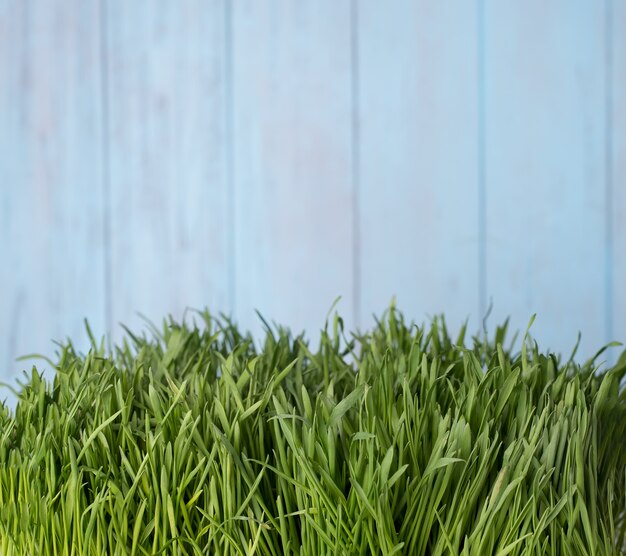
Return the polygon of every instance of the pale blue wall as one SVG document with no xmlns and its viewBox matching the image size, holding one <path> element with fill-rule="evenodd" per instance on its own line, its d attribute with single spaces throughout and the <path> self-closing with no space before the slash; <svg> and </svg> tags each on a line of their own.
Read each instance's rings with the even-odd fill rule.
<svg viewBox="0 0 626 556">
<path fill-rule="evenodd" d="M 474 329 L 492 299 L 494 322 L 510 314 L 516 327 L 524 327 L 533 311 L 539 313 L 534 332 L 546 345 L 567 350 L 582 330 L 584 354 L 610 339 L 626 339 L 626 4 L 623 0 L 426 1 L 256 1 L 0 0 L 0 375 L 9 379 L 25 365 L 13 361 L 21 353 L 54 351 L 51 341 L 68 335 L 84 342 L 82 318 L 88 316 L 96 333 L 120 332 L 119 321 L 138 326 L 137 311 L 156 319 L 169 312 L 179 316 L 187 305 L 231 312 L 245 326 L 255 326 L 255 307 L 272 319 L 315 332 L 337 294 L 348 326 L 369 324 L 395 294 L 406 313 L 417 320 L 444 310 L 453 326 L 468 316 Z"/>
</svg>

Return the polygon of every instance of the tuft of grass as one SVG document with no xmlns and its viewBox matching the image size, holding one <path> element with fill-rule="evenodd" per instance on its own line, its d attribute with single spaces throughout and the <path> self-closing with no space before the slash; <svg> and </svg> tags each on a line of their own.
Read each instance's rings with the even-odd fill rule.
<svg viewBox="0 0 626 556">
<path fill-rule="evenodd" d="M 621 380 L 626 372 L 626 351 L 615 366 L 600 371 L 594 358 L 581 365 L 543 351 L 526 335 L 516 347 L 505 347 L 506 323 L 491 337 L 480 335 L 466 340 L 466 327 L 452 338 L 442 317 L 422 328 L 408 323 L 393 306 L 369 332 L 346 335 L 340 316 L 325 325 L 317 348 L 283 328 L 269 329 L 260 349 L 228 320 L 201 311 L 197 325 L 168 320 L 149 336 L 130 333 L 111 353 L 93 338 L 90 352 L 80 355 L 69 342 L 60 345 L 52 381 L 45 380 L 35 367 L 22 386 L 15 411 L 0 405 L 0 553 L 4 555 L 163 554 L 278 555 L 599 555 L 624 554 L 626 530 L 626 400 Z"/>
</svg>

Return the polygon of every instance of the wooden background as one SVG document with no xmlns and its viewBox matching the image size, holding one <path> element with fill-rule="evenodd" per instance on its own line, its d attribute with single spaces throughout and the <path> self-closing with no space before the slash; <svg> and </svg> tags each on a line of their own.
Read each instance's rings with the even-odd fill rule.
<svg viewBox="0 0 626 556">
<path fill-rule="evenodd" d="M 259 330 L 255 307 L 269 318 L 315 335 L 336 295 L 348 326 L 367 326 L 395 294 L 406 315 L 419 321 L 444 310 L 453 328 L 468 316 L 475 331 L 492 300 L 491 325 L 510 314 L 515 328 L 524 328 L 533 311 L 539 314 L 533 331 L 545 346 L 568 351 L 581 330 L 583 355 L 611 339 L 626 340 L 626 4 L 625 0 L 426 1 L 333 0 L 287 1 L 0 0 L 0 378 L 10 379 L 28 364 L 14 362 L 19 354 L 54 351 L 52 340 L 70 336 L 85 346 L 83 318 L 88 317 L 96 334 L 120 335 L 119 321 L 140 327 L 139 311 L 156 320 L 168 312 L 180 316 L 187 306 L 227 311 L 245 326 Z"/>
</svg>

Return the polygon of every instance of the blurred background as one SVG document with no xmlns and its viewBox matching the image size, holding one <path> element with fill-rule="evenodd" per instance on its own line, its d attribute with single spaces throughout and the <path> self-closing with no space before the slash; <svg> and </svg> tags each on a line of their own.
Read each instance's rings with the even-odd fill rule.
<svg viewBox="0 0 626 556">
<path fill-rule="evenodd" d="M 11 380 L 31 365 L 14 359 L 32 351 L 52 355 L 55 340 L 72 337 L 81 348 L 88 344 L 82 319 L 88 318 L 96 336 L 121 337 L 120 321 L 135 329 L 143 325 L 138 313 L 157 320 L 169 313 L 179 318 L 187 306 L 225 312 L 256 333 L 261 329 L 256 313 L 316 336 L 335 297 L 348 327 L 368 327 L 394 297 L 406 316 L 419 322 L 444 311 L 452 329 L 468 318 L 471 330 L 478 331 L 491 302 L 490 329 L 510 314 L 514 328 L 524 330 L 532 313 L 538 314 L 533 330 L 542 346 L 569 352 L 582 331 L 581 355 L 590 357 L 605 341 L 626 339 L 626 2 L 620 0 L 432 1 L 324 0 L 242 1 L 0 0 L 0 379 Z"/>
</svg>

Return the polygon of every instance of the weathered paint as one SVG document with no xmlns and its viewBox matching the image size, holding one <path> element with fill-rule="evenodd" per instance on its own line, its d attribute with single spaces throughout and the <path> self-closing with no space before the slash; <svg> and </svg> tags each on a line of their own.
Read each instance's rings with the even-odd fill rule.
<svg viewBox="0 0 626 556">
<path fill-rule="evenodd" d="M 232 16 L 233 169 L 235 236 L 235 299 L 237 319 L 246 325 L 259 329 L 254 309 L 280 323 L 288 323 L 298 330 L 306 327 L 313 333 L 321 325 L 335 297 L 344 296 L 339 307 L 349 323 L 352 319 L 352 207 L 350 41 L 350 4 L 346 0 L 338 2 L 235 2 Z"/>
<path fill-rule="evenodd" d="M 609 264 L 610 278 L 607 282 L 608 292 L 608 302 L 612 310 L 613 324 L 611 338 L 626 343 L 626 3 L 618 0 L 606 0 L 609 10 L 606 23 L 609 30 L 609 55 L 607 59 L 610 69 L 610 81 L 609 110 L 607 114 L 608 127 L 607 142 L 610 179 L 610 204 L 608 208 L 608 219 L 612 218 L 609 241 Z"/>
<path fill-rule="evenodd" d="M 514 2 L 485 2 L 486 184 L 487 294 L 494 304 L 493 319 L 497 321 L 509 315 L 518 327 L 525 325 L 532 313 L 538 313 L 533 332 L 545 346 L 561 350 L 574 345 L 578 331 L 583 331 L 581 353 L 585 354 L 605 341 L 605 265 L 604 248 L 606 216 L 604 138 L 605 67 L 604 63 L 604 6 L 600 3 L 559 1 L 548 4 L 534 0 L 521 4 Z"/>
<path fill-rule="evenodd" d="M 381 4 L 374 0 L 358 3 L 359 69 L 360 184 L 359 188 L 361 312 L 363 324 L 371 322 L 372 313 L 380 314 L 394 295 L 409 316 L 418 320 L 445 311 L 451 325 L 456 328 L 466 318 L 478 313 L 478 192 L 477 135 L 478 131 L 477 34 L 477 12 L 471 3 L 419 2 L 406 1 L 396 4 L 394 9 L 382 9 Z"/>
<path fill-rule="evenodd" d="M 83 348 L 88 344 L 82 318 L 88 316 L 95 332 L 102 334 L 105 329 L 103 179 L 100 45 L 98 1 L 76 0 L 53 4 L 45 1 L 29 2 L 17 0 L 0 2 L 0 378 L 13 379 L 20 369 L 29 369 L 32 363 L 15 363 L 15 357 L 36 352 L 50 354 L 56 349 L 51 340 L 71 336 L 78 347 Z"/>
<path fill-rule="evenodd" d="M 137 311 L 157 320 L 167 312 L 179 316 L 187 305 L 224 310 L 259 332 L 254 308 L 274 320 L 316 333 L 336 295 L 348 326 L 369 324 L 395 294 L 410 319 L 444 311 L 454 327 L 468 315 L 475 330 L 490 300 L 494 305 L 491 323 L 511 314 L 515 328 L 524 327 L 532 312 L 539 313 L 534 330 L 544 344 L 566 351 L 581 329 L 584 354 L 608 339 L 626 339 L 626 86 L 626 9 L 623 2 L 468 2 L 281 1 L 137 2 L 8 0 L 0 3 L 0 373 L 8 379 L 26 365 L 13 362 L 19 353 L 54 351 L 50 339 L 71 336 L 86 346 L 82 318 L 89 317 L 97 336 L 111 329 L 119 336 L 119 320 L 138 326 Z"/>
<path fill-rule="evenodd" d="M 186 307 L 226 310 L 228 302 L 228 239 L 230 231 L 226 174 L 224 60 L 224 3 L 197 1 L 181 3 L 110 2 L 106 4 L 106 36 L 110 203 L 110 311 L 115 333 L 120 333 L 119 321 L 134 326 L 140 325 L 136 312 L 158 321 L 168 313 L 180 318 Z"/>
</svg>

